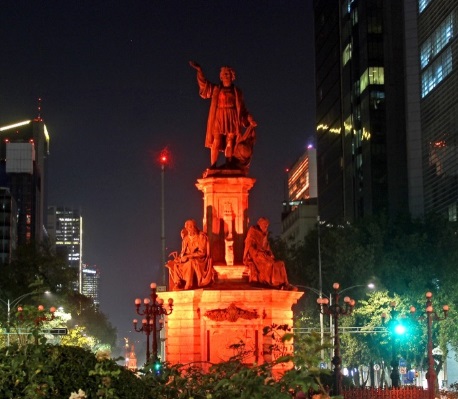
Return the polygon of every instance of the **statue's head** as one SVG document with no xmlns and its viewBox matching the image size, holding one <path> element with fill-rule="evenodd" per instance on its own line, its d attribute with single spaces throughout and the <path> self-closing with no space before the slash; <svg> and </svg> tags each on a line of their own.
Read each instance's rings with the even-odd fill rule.
<svg viewBox="0 0 458 399">
<path fill-rule="evenodd" d="M 190 219 L 185 221 L 185 228 L 189 235 L 190 234 L 194 234 L 198 232 L 197 223 L 194 219 Z"/>
<path fill-rule="evenodd" d="M 267 232 L 269 225 L 270 224 L 269 219 L 265 218 L 266 217 L 262 217 L 258 219 L 257 224 L 263 232 Z"/>
<path fill-rule="evenodd" d="M 232 83 L 235 79 L 236 78 L 235 71 L 232 67 L 228 66 L 222 66 L 220 72 L 220 79 L 223 83 L 224 84 L 227 80 L 227 82 Z"/>
</svg>

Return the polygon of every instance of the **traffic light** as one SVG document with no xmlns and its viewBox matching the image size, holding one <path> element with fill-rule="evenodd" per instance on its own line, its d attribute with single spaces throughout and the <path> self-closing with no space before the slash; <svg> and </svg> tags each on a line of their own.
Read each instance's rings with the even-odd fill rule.
<svg viewBox="0 0 458 399">
<path fill-rule="evenodd" d="M 163 367 L 161 361 L 158 359 L 156 359 L 153 366 L 154 372 L 156 375 L 160 375 L 162 373 Z"/>
<path fill-rule="evenodd" d="M 395 326 L 394 328 L 394 332 L 398 335 L 400 336 L 405 334 L 406 332 L 406 328 L 402 323 L 398 322 Z"/>
</svg>

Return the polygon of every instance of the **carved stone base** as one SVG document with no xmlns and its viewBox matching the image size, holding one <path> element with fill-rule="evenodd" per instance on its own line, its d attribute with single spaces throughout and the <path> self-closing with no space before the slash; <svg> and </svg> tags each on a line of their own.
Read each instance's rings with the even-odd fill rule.
<svg viewBox="0 0 458 399">
<path fill-rule="evenodd" d="M 166 318 L 165 329 L 165 360 L 173 364 L 181 363 L 202 362 L 205 369 L 210 363 L 219 363 L 242 352 L 246 355 L 245 362 L 249 364 L 271 361 L 284 354 L 292 352 L 292 341 L 285 344 L 281 343 L 281 335 L 294 325 L 292 308 L 304 293 L 271 289 L 215 290 L 210 288 L 186 291 L 162 292 L 157 294 L 166 302 L 169 297 L 174 299 L 174 309 L 172 314 Z M 284 326 L 284 329 L 275 330 L 264 336 L 263 330 L 274 325 Z M 282 367 L 278 366 L 277 371 L 281 373 Z"/>
<path fill-rule="evenodd" d="M 233 265 L 242 264 L 244 243 L 248 228 L 248 202 L 249 192 L 255 183 L 255 179 L 234 174 L 235 171 L 226 171 L 228 174 L 223 174 L 219 173 L 198 180 L 196 186 L 203 194 L 203 231 L 207 234 L 210 245 L 210 253 L 214 264 L 220 264 Z"/>
</svg>

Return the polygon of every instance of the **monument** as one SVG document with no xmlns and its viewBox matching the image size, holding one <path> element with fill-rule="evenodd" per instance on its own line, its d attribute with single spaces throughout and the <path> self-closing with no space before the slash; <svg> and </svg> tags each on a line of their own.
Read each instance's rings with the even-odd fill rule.
<svg viewBox="0 0 458 399">
<path fill-rule="evenodd" d="M 234 85 L 235 71 L 227 66 L 221 67 L 219 84 L 214 84 L 207 80 L 200 65 L 191 61 L 190 66 L 196 70 L 199 95 L 204 99 L 210 99 L 210 106 L 205 137 L 205 147 L 210 148 L 210 165 L 197 180 L 196 187 L 203 193 L 203 205 L 202 232 L 198 229 L 196 220 L 186 220 L 182 235 L 182 247 L 166 265 L 170 271 L 170 291 L 159 294 L 162 299 L 173 298 L 175 306 L 174 311 L 166 320 L 165 337 L 165 360 L 173 364 L 184 364 L 193 362 L 216 363 L 224 361 L 235 355 L 242 344 L 245 352 L 249 354 L 245 361 L 250 364 L 274 360 L 278 356 L 292 351 L 292 343 L 282 344 L 280 335 L 262 333 L 273 326 L 282 326 L 284 332 L 292 327 L 293 318 L 292 307 L 304 294 L 288 283 L 284 262 L 274 258 L 268 243 L 268 218 L 260 217 L 254 226 L 249 227 L 249 192 L 257 180 L 248 175 L 254 147 L 256 122 L 245 106 L 241 90 Z M 224 163 L 217 165 L 220 152 L 224 153 Z"/>
</svg>

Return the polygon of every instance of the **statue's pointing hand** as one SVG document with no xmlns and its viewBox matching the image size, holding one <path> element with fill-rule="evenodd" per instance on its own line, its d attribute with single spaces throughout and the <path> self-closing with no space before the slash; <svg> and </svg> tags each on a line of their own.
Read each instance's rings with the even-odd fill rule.
<svg viewBox="0 0 458 399">
<path fill-rule="evenodd" d="M 198 71 L 202 70 L 201 69 L 201 66 L 197 63 L 194 61 L 189 61 L 189 64 L 190 66 Z"/>
</svg>

